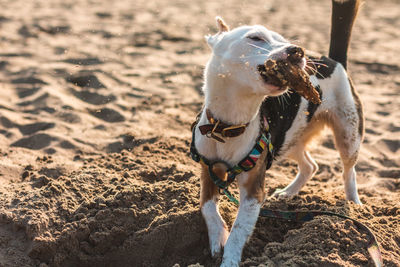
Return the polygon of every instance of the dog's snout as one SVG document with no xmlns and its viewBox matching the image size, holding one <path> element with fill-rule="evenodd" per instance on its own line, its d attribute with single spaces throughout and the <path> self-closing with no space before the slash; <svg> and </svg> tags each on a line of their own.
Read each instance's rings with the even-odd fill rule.
<svg viewBox="0 0 400 267">
<path fill-rule="evenodd" d="M 290 46 L 286 49 L 288 56 L 291 56 L 296 55 L 300 57 L 304 57 L 304 49 L 298 46 Z"/>
<path fill-rule="evenodd" d="M 304 49 L 298 46 L 289 46 L 286 50 L 288 60 L 292 62 L 293 63 L 297 63 L 301 62 L 304 57 L 305 53 Z"/>
</svg>

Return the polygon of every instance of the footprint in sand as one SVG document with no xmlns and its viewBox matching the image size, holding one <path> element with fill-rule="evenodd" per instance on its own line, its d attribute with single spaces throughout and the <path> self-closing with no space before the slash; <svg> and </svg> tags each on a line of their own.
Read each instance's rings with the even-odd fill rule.
<svg viewBox="0 0 400 267">
<path fill-rule="evenodd" d="M 74 84 L 75 85 L 83 88 L 86 87 L 98 89 L 102 88 L 106 88 L 99 80 L 96 75 L 95 75 L 91 73 L 82 73 L 74 75 L 66 78 L 67 81 Z"/>
<path fill-rule="evenodd" d="M 400 168 L 392 168 L 390 169 L 385 169 L 378 171 L 378 175 L 381 177 L 394 178 L 399 179 L 400 177 Z"/>
<path fill-rule="evenodd" d="M 395 153 L 399 150 L 400 146 L 400 140 L 394 139 L 382 139 L 382 140 L 378 142 L 382 145 L 383 145 L 388 148 L 391 152 Z"/>
<path fill-rule="evenodd" d="M 107 18 L 111 18 L 112 16 L 112 14 L 107 12 L 96 12 L 96 14 L 95 12 L 96 16 L 103 19 Z"/>
<path fill-rule="evenodd" d="M 63 121 L 69 123 L 74 123 L 72 124 L 80 123 L 82 121 L 80 116 L 72 112 L 67 112 L 61 111 L 63 112 L 59 112 L 55 115 Z"/>
<path fill-rule="evenodd" d="M 110 102 L 115 101 L 116 97 L 112 94 L 108 95 L 104 95 L 94 92 L 92 92 L 88 90 L 76 91 L 78 90 L 71 89 L 72 94 L 76 97 L 85 102 L 95 105 L 99 105 L 106 104 Z"/>
<path fill-rule="evenodd" d="M 112 109 L 108 108 L 103 108 L 101 109 L 89 110 L 90 114 L 91 114 L 96 117 L 107 122 L 121 122 L 125 121 L 125 117 L 118 112 Z"/>
<path fill-rule="evenodd" d="M 65 140 L 63 141 L 62 141 L 57 145 L 60 147 L 66 149 L 74 149 L 77 147 L 74 144 L 69 141 Z"/>
<path fill-rule="evenodd" d="M 375 130 L 375 129 L 370 128 L 366 128 L 365 131 L 366 133 L 374 135 L 379 135 L 380 133 L 376 131 Z"/>
<path fill-rule="evenodd" d="M 63 62 L 75 65 L 86 66 L 94 65 L 103 64 L 104 62 L 95 57 L 91 58 L 72 58 L 64 60 L 63 61 Z"/>
<path fill-rule="evenodd" d="M 47 134 L 41 133 L 33 135 L 32 136 L 20 139 L 15 142 L 11 144 L 11 146 L 16 147 L 21 147 L 30 149 L 34 150 L 38 150 L 46 147 L 49 146 L 52 141 L 56 140 L 58 139 Z"/>
<path fill-rule="evenodd" d="M 56 123 L 40 122 L 22 125 L 13 122 L 7 118 L 3 116 L 1 117 L 0 118 L 0 123 L 3 127 L 8 128 L 14 128 L 14 127 L 18 128 L 20 132 L 24 135 L 30 135 L 36 133 L 36 132 L 54 128 L 55 124 Z"/>
<path fill-rule="evenodd" d="M 48 83 L 38 78 L 32 77 L 34 76 L 30 76 L 28 77 L 24 77 L 18 78 L 11 80 L 11 83 L 16 84 L 40 84 L 47 85 Z"/>
<path fill-rule="evenodd" d="M 13 122 L 7 118 L 3 116 L 0 116 L 0 125 L 1 125 L 5 128 L 9 129 L 10 128 L 14 128 L 16 126 L 14 122 Z M 5 137 L 10 138 L 15 134 L 10 131 L 5 130 L 7 129 L 0 129 L 0 134 L 4 135 Z"/>
<path fill-rule="evenodd" d="M 381 116 L 385 116 L 385 117 L 391 114 L 391 113 L 384 111 L 378 111 L 377 114 Z"/>
<path fill-rule="evenodd" d="M 56 123 L 39 122 L 37 123 L 35 123 L 23 125 L 18 126 L 18 127 L 20 131 L 23 135 L 28 135 L 41 131 L 49 129 L 54 128 L 55 124 Z"/>
<path fill-rule="evenodd" d="M 390 132 L 399 132 L 400 130 L 400 126 L 397 126 L 392 123 L 390 123 L 388 129 Z"/>
<path fill-rule="evenodd" d="M 0 61 L 0 70 L 3 70 L 9 63 L 6 61 L 2 61 L 4 60 Z"/>
<path fill-rule="evenodd" d="M 70 32 L 71 28 L 69 25 L 55 24 L 50 24 L 49 21 L 46 20 L 45 22 L 37 23 L 33 24 L 34 27 L 40 31 L 45 33 L 53 35 L 60 34 L 65 34 Z"/>
<path fill-rule="evenodd" d="M 21 26 L 18 30 L 18 35 L 19 33 L 22 37 L 27 38 L 37 38 L 38 36 L 36 32 L 35 34 L 35 30 L 30 27 L 26 25 Z"/>
<path fill-rule="evenodd" d="M 3 129 L 0 129 L 0 134 L 1 134 L 7 138 L 10 138 L 14 136 L 15 135 L 11 132 Z"/>
<path fill-rule="evenodd" d="M 23 107 L 32 105 L 36 107 L 44 107 L 48 104 L 45 104 L 50 96 L 47 92 L 43 94 L 34 99 L 29 101 L 24 101 L 16 104 L 19 106 Z"/>
<path fill-rule="evenodd" d="M 6 117 L 2 116 L 0 116 L 0 123 L 3 127 L 8 128 L 12 128 L 16 126 L 16 124 Z"/>
<path fill-rule="evenodd" d="M 40 90 L 40 87 L 17 87 L 16 89 L 18 97 L 20 98 L 24 98 L 30 96 L 34 94 Z"/>
</svg>

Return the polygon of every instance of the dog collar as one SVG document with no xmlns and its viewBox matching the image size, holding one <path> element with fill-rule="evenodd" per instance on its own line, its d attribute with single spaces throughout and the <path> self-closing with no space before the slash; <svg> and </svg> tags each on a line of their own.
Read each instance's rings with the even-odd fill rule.
<svg viewBox="0 0 400 267">
<path fill-rule="evenodd" d="M 225 140 L 222 138 L 229 137 L 236 137 L 244 133 L 245 130 L 249 123 L 237 125 L 231 125 L 220 120 L 215 119 L 212 115 L 211 111 L 207 108 L 206 111 L 207 118 L 210 123 L 199 126 L 199 129 L 202 135 L 206 135 L 207 137 L 215 139 L 215 140 L 220 142 L 225 143 Z M 214 134 L 217 133 L 221 135 L 221 137 L 220 137 Z"/>
</svg>

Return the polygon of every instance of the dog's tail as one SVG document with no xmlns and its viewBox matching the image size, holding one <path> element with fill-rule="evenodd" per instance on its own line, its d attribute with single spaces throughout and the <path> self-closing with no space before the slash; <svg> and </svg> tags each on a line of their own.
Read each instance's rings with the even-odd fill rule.
<svg viewBox="0 0 400 267">
<path fill-rule="evenodd" d="M 345 69 L 347 68 L 347 54 L 350 41 L 352 28 L 357 15 L 361 0 L 332 0 L 332 12 L 331 29 L 330 46 L 329 57 L 342 64 Z"/>
</svg>

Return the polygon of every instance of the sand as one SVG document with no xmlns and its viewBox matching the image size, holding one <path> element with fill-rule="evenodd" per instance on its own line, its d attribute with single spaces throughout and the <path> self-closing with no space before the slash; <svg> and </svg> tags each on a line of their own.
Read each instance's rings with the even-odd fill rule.
<svg viewBox="0 0 400 267">
<path fill-rule="evenodd" d="M 190 125 L 202 104 L 202 71 L 210 52 L 202 36 L 216 32 L 214 17 L 220 14 L 232 28 L 243 24 L 263 24 L 308 49 L 323 53 L 328 50 L 330 1 L 299 0 L 281 1 L 167 1 L 43 0 L 29 1 L 0 1 L 0 206 L 0 266 L 185 266 L 189 265 L 218 266 L 220 259 L 212 259 L 209 251 L 206 227 L 199 211 L 199 167 L 189 159 Z M 400 10 L 397 1 L 371 1 L 364 3 L 355 27 L 350 54 L 349 70 L 365 107 L 366 133 L 357 167 L 360 197 L 364 205 L 358 206 L 344 201 L 340 159 L 328 131 L 309 149 L 321 168 L 296 198 L 281 201 L 269 200 L 265 207 L 287 209 L 312 209 L 336 211 L 358 219 L 372 229 L 380 242 L 385 266 L 400 266 L 400 137 L 400 64 L 398 46 L 400 38 Z M 359 232 L 350 221 L 323 216 L 306 223 L 299 223 L 260 218 L 252 237 L 244 249 L 242 266 L 373 266 L 366 249 L 366 235 Z M 296 165 L 291 161 L 282 161 L 266 173 L 267 194 L 288 184 L 296 174 Z M 235 216 L 236 207 L 223 198 L 220 211 L 231 226 Z"/>
</svg>

